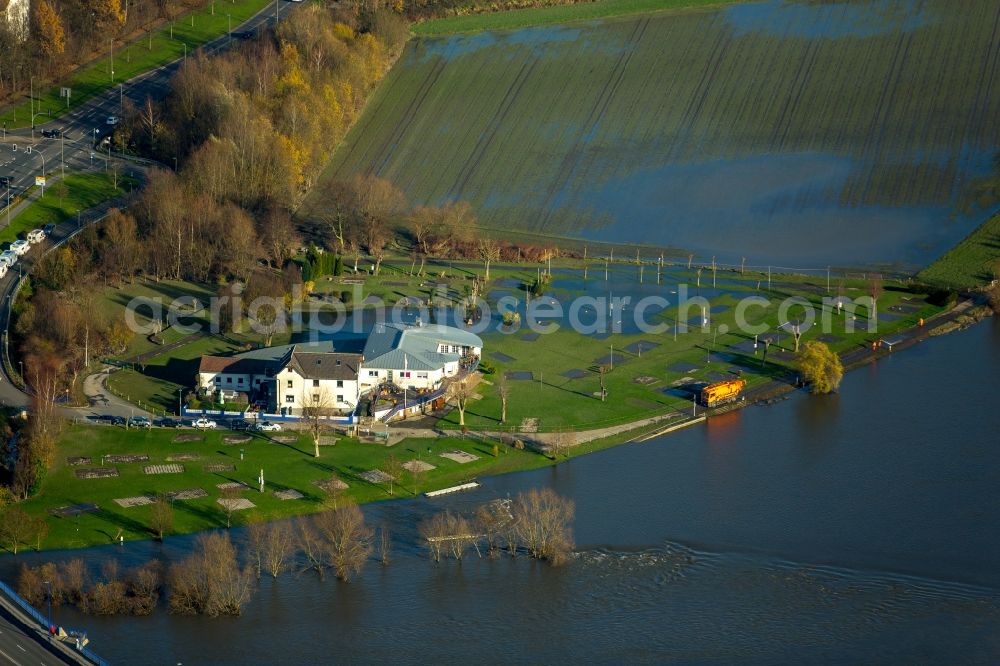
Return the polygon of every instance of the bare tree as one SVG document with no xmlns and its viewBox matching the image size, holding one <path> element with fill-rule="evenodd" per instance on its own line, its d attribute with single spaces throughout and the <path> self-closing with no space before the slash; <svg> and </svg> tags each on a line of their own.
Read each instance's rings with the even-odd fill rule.
<svg viewBox="0 0 1000 666">
<path fill-rule="evenodd" d="M 499 260 L 500 256 L 500 246 L 496 241 L 490 238 L 481 238 L 478 243 L 478 250 L 480 258 L 484 261 L 485 271 L 485 279 L 487 282 L 490 278 L 490 267 L 492 263 Z"/>
<path fill-rule="evenodd" d="M 501 404 L 501 410 L 500 423 L 506 423 L 508 402 L 510 395 L 510 385 L 505 375 L 501 374 L 497 384 L 497 391 Z"/>
<path fill-rule="evenodd" d="M 348 583 L 351 576 L 360 572 L 373 550 L 372 542 L 373 532 L 365 523 L 364 514 L 358 506 L 352 503 L 342 503 L 339 507 L 322 512 L 314 516 L 316 528 L 322 538 L 328 564 L 333 568 L 338 579 Z"/>
<path fill-rule="evenodd" d="M 565 563 L 574 547 L 570 525 L 574 515 L 574 503 L 570 500 L 559 496 L 550 488 L 528 490 L 518 495 L 515 501 L 513 512 L 516 517 L 518 538 L 532 556 L 539 559 L 546 559 L 555 565 Z"/>
<path fill-rule="evenodd" d="M 465 426 L 465 411 L 469 401 L 471 400 L 475 392 L 473 387 L 469 383 L 466 378 L 461 378 L 451 383 L 448 387 L 446 394 L 449 400 L 455 403 L 459 411 L 459 426 Z"/>
<path fill-rule="evenodd" d="M 227 615 L 240 615 L 243 607 L 252 596 L 253 584 L 253 575 L 250 567 L 240 568 L 235 549 L 228 533 L 213 532 L 201 535 L 196 539 L 194 553 L 184 560 L 171 566 L 169 575 L 171 592 L 169 603 L 171 613 L 192 614 L 202 613 L 210 616 Z"/>
<path fill-rule="evenodd" d="M 601 364 L 598 368 L 598 371 L 600 383 L 600 393 L 602 402 L 605 401 L 608 393 L 606 388 L 605 379 L 609 371 L 609 367 L 605 364 Z"/>
<path fill-rule="evenodd" d="M 239 487 L 225 487 L 220 492 L 219 502 L 226 517 L 226 527 L 230 528 L 232 524 L 232 518 L 237 508 L 241 496 L 240 492 L 243 486 Z"/>
<path fill-rule="evenodd" d="M 394 455 L 390 454 L 383 463 L 382 468 L 382 472 L 388 477 L 389 489 L 389 494 L 393 496 L 393 483 L 400 485 L 402 478 L 405 472 L 405 468 L 400 460 Z"/>
<path fill-rule="evenodd" d="M 320 577 L 324 576 L 325 563 L 322 539 L 316 527 L 314 517 L 301 516 L 295 519 L 295 530 L 297 545 L 305 560 L 304 570 L 314 569 Z"/>
<path fill-rule="evenodd" d="M 174 513 L 172 504 L 168 498 L 158 493 L 151 507 L 150 528 L 156 536 L 158 540 L 162 541 L 166 533 L 172 532 L 174 523 Z"/>
<path fill-rule="evenodd" d="M 314 457 L 320 457 L 320 441 L 323 435 L 329 428 L 329 417 L 334 414 L 335 403 L 328 390 L 321 387 L 317 389 L 313 388 L 303 389 L 301 413 L 303 421 L 314 444 Z"/>
<path fill-rule="evenodd" d="M 565 455 L 568 450 L 577 444 L 577 436 L 574 430 L 568 429 L 553 433 L 548 442 L 548 447 L 553 459 L 558 458 L 560 454 Z"/>
</svg>

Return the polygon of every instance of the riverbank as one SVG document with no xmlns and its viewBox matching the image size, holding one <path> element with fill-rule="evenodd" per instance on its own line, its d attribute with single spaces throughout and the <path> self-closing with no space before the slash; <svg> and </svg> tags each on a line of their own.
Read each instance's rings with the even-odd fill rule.
<svg viewBox="0 0 1000 666">
<path fill-rule="evenodd" d="M 17 506 L 32 515 L 45 517 L 47 531 L 42 540 L 43 549 L 78 548 L 152 538 L 151 505 L 158 494 L 170 498 L 175 522 L 170 533 L 190 533 L 260 520 L 271 520 L 320 511 L 341 494 L 363 504 L 415 496 L 425 492 L 475 480 L 549 466 L 629 442 L 640 442 L 663 436 L 736 408 L 768 403 L 795 389 L 795 378 L 789 374 L 752 387 L 737 405 L 706 411 L 699 407 L 683 412 L 673 411 L 623 424 L 588 430 L 530 433 L 489 430 L 461 433 L 413 428 L 403 421 L 392 427 L 397 433 L 388 444 L 375 438 L 325 437 L 317 459 L 311 439 L 302 432 L 257 434 L 181 429 L 127 430 L 113 426 L 72 425 L 61 439 L 58 458 L 37 495 Z M 916 344 L 942 325 L 967 316 L 973 302 L 964 302 L 902 335 L 899 345 Z M 846 366 L 856 368 L 893 353 L 884 348 L 842 355 Z M 265 481 L 262 493 L 257 483 L 262 469 Z M 228 503 L 238 500 L 240 509 L 229 510 Z"/>
</svg>

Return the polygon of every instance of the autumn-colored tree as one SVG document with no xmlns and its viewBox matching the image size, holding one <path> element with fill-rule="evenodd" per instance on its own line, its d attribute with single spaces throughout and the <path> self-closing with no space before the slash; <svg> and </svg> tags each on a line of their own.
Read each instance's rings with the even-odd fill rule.
<svg viewBox="0 0 1000 666">
<path fill-rule="evenodd" d="M 799 369 L 806 383 L 810 384 L 812 393 L 817 394 L 828 393 L 836 391 L 843 376 L 843 367 L 838 355 L 829 348 L 825 343 L 817 341 L 807 341 L 802 347 L 797 359 Z"/>
<path fill-rule="evenodd" d="M 32 34 L 38 49 L 48 58 L 56 58 L 65 52 L 65 33 L 62 21 L 52 4 L 47 0 L 37 0 L 31 4 Z"/>
</svg>

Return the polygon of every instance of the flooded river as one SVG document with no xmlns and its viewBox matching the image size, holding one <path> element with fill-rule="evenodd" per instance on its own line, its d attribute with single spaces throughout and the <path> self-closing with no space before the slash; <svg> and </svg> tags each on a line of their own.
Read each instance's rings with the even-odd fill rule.
<svg viewBox="0 0 1000 666">
<path fill-rule="evenodd" d="M 968 331 L 927 342 L 846 376 L 839 396 L 815 398 L 800 393 L 771 407 L 753 407 L 655 441 L 619 447 L 545 470 L 487 479 L 480 491 L 444 500 L 410 500 L 369 507 L 370 521 L 388 526 L 395 538 L 392 562 L 385 568 L 374 561 L 348 586 L 306 574 L 265 581 L 241 619 L 176 618 L 162 611 L 149 618 L 95 618 L 60 609 L 60 623 L 89 630 L 95 651 L 114 663 L 204 664 L 529 662 L 653 663 L 657 662 L 994 663 L 1000 658 L 1000 531 L 996 514 L 1000 475 L 1000 415 L 985 396 L 1000 374 L 1000 324 L 989 320 Z M 432 564 L 416 544 L 415 523 L 433 507 L 467 508 L 483 500 L 546 484 L 576 500 L 578 555 L 559 570 L 522 558 Z M 175 558 L 191 544 L 186 536 L 160 545 L 145 543 L 59 554 L 97 561 L 113 556 L 130 564 L 152 555 Z M 0 559 L 0 571 L 6 581 L 29 555 Z"/>
</svg>

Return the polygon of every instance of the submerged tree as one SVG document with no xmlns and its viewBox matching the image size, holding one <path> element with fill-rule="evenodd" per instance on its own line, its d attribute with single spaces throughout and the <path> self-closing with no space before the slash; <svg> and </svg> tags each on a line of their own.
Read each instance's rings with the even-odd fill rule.
<svg viewBox="0 0 1000 666">
<path fill-rule="evenodd" d="M 839 357 L 824 343 L 817 341 L 809 341 L 804 344 L 798 358 L 798 366 L 806 382 L 810 384 L 812 393 L 817 394 L 822 394 L 836 391 L 843 376 L 843 367 Z"/>
</svg>

